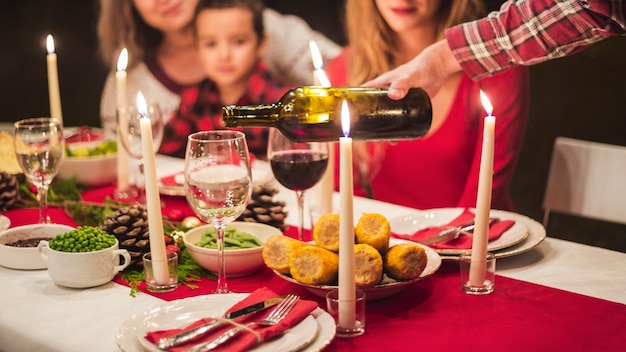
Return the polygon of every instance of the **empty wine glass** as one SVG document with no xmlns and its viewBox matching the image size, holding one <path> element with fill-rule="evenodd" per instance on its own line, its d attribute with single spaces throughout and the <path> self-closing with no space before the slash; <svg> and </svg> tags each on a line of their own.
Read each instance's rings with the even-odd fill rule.
<svg viewBox="0 0 626 352">
<path fill-rule="evenodd" d="M 268 151 L 268 155 L 273 173 L 276 178 L 283 186 L 296 192 L 298 211 L 298 240 L 304 240 L 304 194 L 306 190 L 314 186 L 322 177 L 327 167 L 328 161 L 328 148 L 327 143 L 311 143 L 295 142 L 288 139 L 277 129 L 272 128 L 269 134 Z"/>
<path fill-rule="evenodd" d="M 47 195 L 50 183 L 59 171 L 64 152 L 65 141 L 62 126 L 58 119 L 48 118 L 32 118 L 15 122 L 14 127 L 14 148 L 18 163 L 25 175 L 37 188 L 38 193 L 37 196 L 39 203 L 39 223 L 50 223 L 47 204 Z"/>
<path fill-rule="evenodd" d="M 226 225 L 238 218 L 245 209 L 252 191 L 252 183 L 249 153 L 244 133 L 226 130 L 204 131 L 191 134 L 188 138 L 185 160 L 185 191 L 186 199 L 197 216 L 204 221 L 213 225 L 216 231 L 219 267 L 216 293 L 230 293 L 226 282 L 224 252 L 224 233 Z"/>
<path fill-rule="evenodd" d="M 137 192 L 137 198 L 140 203 L 145 203 L 145 191 L 143 165 L 143 152 L 141 132 L 141 119 L 146 118 L 150 120 L 152 131 L 154 154 L 158 151 L 163 137 L 164 125 L 164 121 L 159 107 L 157 103 L 150 104 L 146 103 L 143 97 L 138 95 L 137 104 L 118 108 L 117 115 L 117 131 L 124 148 L 132 158 L 138 161 L 138 176 L 136 182 Z"/>
</svg>

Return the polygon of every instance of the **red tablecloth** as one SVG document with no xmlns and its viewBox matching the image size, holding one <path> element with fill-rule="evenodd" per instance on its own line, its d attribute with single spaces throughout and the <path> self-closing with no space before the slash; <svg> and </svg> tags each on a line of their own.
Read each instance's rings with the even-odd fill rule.
<svg viewBox="0 0 626 352">
<path fill-rule="evenodd" d="M 624 351 L 626 319 L 626 305 L 594 298 L 500 276 L 496 277 L 496 289 L 492 294 L 484 296 L 472 296 L 464 294 L 461 289 L 457 263 L 445 261 L 439 271 L 426 279 L 414 283 L 398 294 L 388 298 L 367 303 L 366 333 L 362 336 L 348 339 L 336 338 L 326 350 L 333 351 L 412 351 L 426 350 L 457 351 L 463 350 L 478 351 L 490 350 L 501 351 Z M 283 280 L 265 268 L 250 277 L 228 279 L 229 288 L 236 292 L 251 292 L 260 287 L 266 286 L 279 294 L 294 292 L 307 299 L 317 300 L 321 307 L 325 307 L 324 300 L 313 295 L 305 289 Z M 210 293 L 215 287 L 215 282 L 202 279 L 198 289 L 192 290 L 182 286 L 172 293 L 154 295 L 167 300 Z M 33 222 L 36 218 L 36 210 L 17 209 L 6 212 L 13 226 Z M 163 197 L 166 207 L 178 207 L 185 212 L 191 212 L 185 202 L 184 198 Z M 51 209 L 51 216 L 54 222 L 74 224 L 60 209 Z M 98 200 L 113 190 L 106 188 L 85 193 L 86 200 Z"/>
</svg>

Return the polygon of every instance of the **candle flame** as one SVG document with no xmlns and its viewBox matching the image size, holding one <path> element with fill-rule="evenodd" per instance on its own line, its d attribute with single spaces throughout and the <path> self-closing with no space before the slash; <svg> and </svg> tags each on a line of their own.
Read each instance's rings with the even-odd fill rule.
<svg viewBox="0 0 626 352">
<path fill-rule="evenodd" d="M 480 91 L 480 95 L 483 106 L 488 115 L 491 116 L 493 112 L 493 107 L 485 93 L 481 90 Z"/>
<path fill-rule="evenodd" d="M 341 115 L 342 129 L 345 137 L 348 137 L 350 133 L 350 113 L 349 111 L 347 102 L 344 100 L 342 103 L 342 111 Z"/>
<path fill-rule="evenodd" d="M 143 117 L 144 117 L 148 115 L 146 100 L 140 90 L 137 94 L 137 107 L 139 114 Z"/>
<path fill-rule="evenodd" d="M 55 52 L 55 47 L 53 38 L 51 34 L 50 33 L 47 37 L 46 42 L 46 46 L 48 54 L 51 54 Z"/>
<path fill-rule="evenodd" d="M 117 63 L 117 71 L 125 71 L 127 67 L 128 63 L 128 52 L 126 48 L 123 48 L 120 53 Z"/>
<path fill-rule="evenodd" d="M 322 57 L 318 47 L 315 41 L 311 40 L 310 39 L 309 43 L 313 64 L 315 70 L 315 74 L 320 82 L 319 82 L 322 86 L 330 88 L 331 84 L 323 68 L 324 66 Z"/>
</svg>

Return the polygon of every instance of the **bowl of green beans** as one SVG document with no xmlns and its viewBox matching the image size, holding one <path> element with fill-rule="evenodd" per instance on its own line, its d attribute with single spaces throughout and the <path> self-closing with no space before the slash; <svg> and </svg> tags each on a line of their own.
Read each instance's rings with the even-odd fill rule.
<svg viewBox="0 0 626 352">
<path fill-rule="evenodd" d="M 252 274 L 264 266 L 262 251 L 266 240 L 273 235 L 282 234 L 281 230 L 269 225 L 250 222 L 232 222 L 225 229 L 225 269 L 227 277 L 238 277 Z M 202 267 L 214 273 L 218 272 L 218 255 L 215 232 L 213 225 L 202 225 L 189 230 L 183 237 L 184 243 L 192 258 Z"/>
</svg>

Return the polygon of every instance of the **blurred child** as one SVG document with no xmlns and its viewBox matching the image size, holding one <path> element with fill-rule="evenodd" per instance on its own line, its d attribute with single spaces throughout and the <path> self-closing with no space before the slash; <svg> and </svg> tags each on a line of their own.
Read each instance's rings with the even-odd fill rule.
<svg viewBox="0 0 626 352">
<path fill-rule="evenodd" d="M 261 58 L 264 52 L 266 39 L 263 26 L 263 3 L 259 0 L 200 0 L 196 8 L 193 22 L 198 54 L 207 79 L 197 85 L 182 92 L 180 106 L 165 126 L 164 136 L 159 153 L 184 158 L 188 134 L 201 130 L 224 129 L 221 119 L 222 107 L 226 105 L 250 105 L 272 103 L 277 101 L 292 85 L 287 85 L 283 80 L 271 75 Z M 258 127 L 237 129 L 246 134 L 249 149 L 256 157 L 265 159 L 266 153 L 268 132 L 267 128 Z"/>
</svg>

